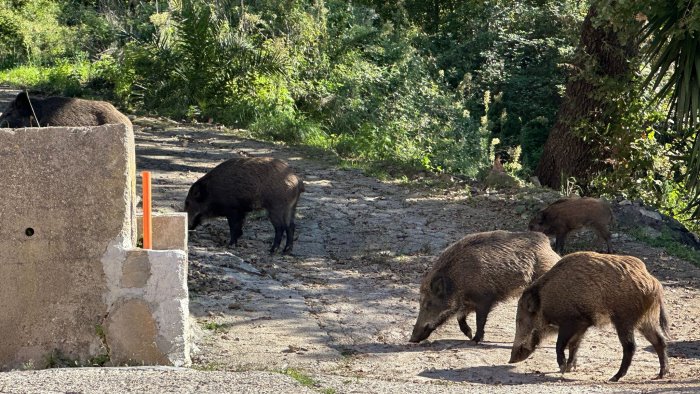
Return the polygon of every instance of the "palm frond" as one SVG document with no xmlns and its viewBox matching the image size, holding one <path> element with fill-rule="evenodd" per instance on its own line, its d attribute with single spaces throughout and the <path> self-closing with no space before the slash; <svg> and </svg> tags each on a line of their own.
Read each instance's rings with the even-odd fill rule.
<svg viewBox="0 0 700 394">
<path fill-rule="evenodd" d="M 643 84 L 655 91 L 654 98 L 658 101 L 669 99 L 669 120 L 673 120 L 673 125 L 679 138 L 692 140 L 692 145 L 687 160 L 687 176 L 686 185 L 693 196 L 690 206 L 696 218 L 700 218 L 700 140 L 698 131 L 700 130 L 700 55 L 700 33 L 691 28 L 689 18 L 697 18 L 700 13 L 695 0 L 678 0 L 674 1 L 658 1 L 647 16 L 647 23 L 642 27 L 641 37 L 648 40 L 646 58 L 650 66 L 650 72 Z"/>
</svg>

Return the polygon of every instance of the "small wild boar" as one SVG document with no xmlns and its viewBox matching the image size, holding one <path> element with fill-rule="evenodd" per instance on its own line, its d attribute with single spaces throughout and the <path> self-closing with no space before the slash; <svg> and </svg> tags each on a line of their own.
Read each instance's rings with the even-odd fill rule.
<svg viewBox="0 0 700 394">
<path fill-rule="evenodd" d="M 304 191 L 304 184 L 284 161 L 273 158 L 260 157 L 262 158 L 232 158 L 218 165 L 194 183 L 191 187 L 185 201 L 185 210 L 188 214 L 188 228 L 193 231 L 205 218 L 226 216 L 230 229 L 230 245 L 236 245 L 238 239 L 242 234 L 242 229 L 247 213 L 254 210 L 265 209 L 275 230 L 275 236 L 270 252 L 273 253 L 280 245 L 283 233 L 286 233 L 286 242 L 283 253 L 292 252 L 295 229 L 295 213 L 300 193 Z"/>
<path fill-rule="evenodd" d="M 538 212 L 531 220 L 528 227 L 530 231 L 535 231 L 556 236 L 555 249 L 559 254 L 564 254 L 565 241 L 569 232 L 584 227 L 590 227 L 606 242 L 607 252 L 611 253 L 611 247 L 609 226 L 614 218 L 609 204 L 600 199 L 586 197 L 582 198 L 561 198 Z"/>
<path fill-rule="evenodd" d="M 557 361 L 562 373 L 576 368 L 576 354 L 586 330 L 591 326 L 599 327 L 612 321 L 623 348 L 623 357 L 620 369 L 610 380 L 617 381 L 626 374 L 635 351 L 634 329 L 638 329 L 653 346 L 659 358 L 660 370 L 657 378 L 662 378 L 668 371 L 665 336 L 668 336 L 668 320 L 664 309 L 662 285 L 647 271 L 643 262 L 635 257 L 584 252 L 577 252 L 562 258 L 552 269 L 530 285 L 519 299 L 516 318 L 516 332 L 509 363 L 521 362 L 530 356 L 543 338 L 558 331 L 556 346 Z M 568 347 L 569 351 L 568 362 L 563 351 Z"/>
<path fill-rule="evenodd" d="M 131 128 L 131 121 L 110 103 L 102 101 L 95 101 L 64 97 L 33 98 L 29 98 L 26 92 L 20 92 L 0 116 L 0 127 L 19 128 L 23 127 L 70 126 L 94 126 L 106 124 L 124 124 Z"/>
<path fill-rule="evenodd" d="M 431 269 L 423 279 L 420 290 L 420 311 L 409 342 L 419 342 L 425 339 L 438 327 L 453 315 L 457 315 L 459 327 L 465 335 L 477 343 L 483 340 L 486 319 L 493 306 L 499 302 L 518 295 L 525 287 L 555 264 L 560 258 L 551 248 L 548 238 L 544 234 L 533 232 L 519 232 L 493 231 L 468 235 L 450 246 L 441 254 Z M 472 339 L 472 329 L 467 325 L 466 318 L 474 310 L 476 314 L 477 331 Z"/>
</svg>

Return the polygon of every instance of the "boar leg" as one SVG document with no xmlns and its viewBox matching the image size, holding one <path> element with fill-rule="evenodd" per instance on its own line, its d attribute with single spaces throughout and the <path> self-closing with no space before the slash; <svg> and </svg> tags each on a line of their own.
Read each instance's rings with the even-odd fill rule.
<svg viewBox="0 0 700 394">
<path fill-rule="evenodd" d="M 466 321 L 466 314 L 461 316 L 458 319 L 458 323 L 461 331 L 470 339 L 473 337 L 471 328 L 469 326 Z"/>
<path fill-rule="evenodd" d="M 566 365 L 565 373 L 566 372 L 576 371 L 577 361 L 577 352 L 579 348 L 581 342 L 587 329 L 587 327 L 581 330 L 575 334 L 569 341 L 568 347 L 569 351 L 569 356 Z"/>
<path fill-rule="evenodd" d="M 295 229 L 295 223 L 291 223 L 286 227 L 285 231 L 286 235 L 286 241 L 285 246 L 282 253 L 285 254 L 291 253 L 293 248 L 294 237 Z"/>
<path fill-rule="evenodd" d="M 623 347 L 623 359 L 619 370 L 609 381 L 617 382 L 621 377 L 625 376 L 627 372 L 636 349 L 636 346 L 634 336 L 634 328 L 626 325 L 621 325 L 615 324 L 619 339 Z"/>
<path fill-rule="evenodd" d="M 559 255 L 564 256 L 564 248 L 567 235 L 567 233 L 556 233 L 555 249 Z"/>
<path fill-rule="evenodd" d="M 581 341 L 588 325 L 580 322 L 577 323 L 573 321 L 569 323 L 560 325 L 556 345 L 557 362 L 560 368 L 560 372 L 563 373 L 570 371 L 575 366 L 576 360 L 576 354 Z M 565 354 L 565 350 L 568 346 L 569 350 L 569 358 L 568 363 Z"/>
<path fill-rule="evenodd" d="M 666 348 L 667 348 L 664 336 L 658 327 L 654 327 L 647 324 L 640 327 L 640 331 L 644 336 L 653 346 L 658 355 L 660 366 L 660 373 L 653 379 L 659 379 L 663 378 L 665 374 L 669 372 L 668 367 L 668 358 Z"/>
<path fill-rule="evenodd" d="M 600 238 L 605 241 L 607 248 L 607 253 L 612 253 L 611 242 L 611 234 L 609 230 L 604 226 L 595 226 L 594 229 L 597 233 Z"/>
<path fill-rule="evenodd" d="M 491 309 L 493 304 L 493 300 L 486 300 L 488 301 L 483 301 L 477 305 L 476 312 L 476 321 L 477 327 L 475 336 L 471 339 L 476 343 L 482 342 L 484 335 L 484 330 L 488 315 Z"/>
<path fill-rule="evenodd" d="M 287 254 L 292 252 L 294 239 L 295 229 L 296 228 L 294 219 L 295 215 L 296 207 L 297 203 L 295 202 L 292 207 L 290 211 L 287 215 L 286 226 L 285 233 L 286 231 L 286 240 L 285 247 L 282 253 Z"/>
<path fill-rule="evenodd" d="M 283 216 L 280 212 L 270 211 L 269 214 L 269 218 L 275 230 L 275 234 L 273 243 L 270 252 L 271 254 L 275 252 L 281 243 L 282 238 L 283 234 L 287 229 Z"/>
<path fill-rule="evenodd" d="M 228 223 L 230 228 L 230 239 L 229 246 L 237 246 L 237 240 L 242 234 L 242 228 L 245 221 L 246 213 L 235 212 L 227 216 Z"/>
</svg>

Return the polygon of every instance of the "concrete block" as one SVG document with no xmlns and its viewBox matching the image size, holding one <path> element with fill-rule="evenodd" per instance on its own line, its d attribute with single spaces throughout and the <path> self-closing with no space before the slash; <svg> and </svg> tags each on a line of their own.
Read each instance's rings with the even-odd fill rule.
<svg viewBox="0 0 700 394">
<path fill-rule="evenodd" d="M 152 224 L 153 250 L 187 250 L 188 237 L 187 228 L 187 214 L 183 212 L 175 213 L 156 213 L 152 215 Z M 143 218 L 142 214 L 137 214 L 137 238 L 140 242 L 143 236 L 142 234 L 143 226 L 142 222 Z"/>
<path fill-rule="evenodd" d="M 0 369 L 16 368 L 25 365 L 46 366 L 50 358 L 57 356 L 84 365 L 90 365 L 91 360 L 109 358 L 115 366 L 124 363 L 188 365 L 189 361 L 189 339 L 187 289 L 187 255 L 184 250 L 146 251 L 134 248 L 136 240 L 135 189 L 135 163 L 133 133 L 126 125 L 105 125 L 94 127 L 55 127 L 0 130 L 0 284 Z"/>
</svg>

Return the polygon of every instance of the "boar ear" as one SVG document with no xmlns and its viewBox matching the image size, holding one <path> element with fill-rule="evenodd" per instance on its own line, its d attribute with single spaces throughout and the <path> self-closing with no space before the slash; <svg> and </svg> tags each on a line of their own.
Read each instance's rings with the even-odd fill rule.
<svg viewBox="0 0 700 394">
<path fill-rule="evenodd" d="M 14 108 L 18 112 L 20 116 L 28 116 L 32 115 L 32 112 L 28 94 L 26 91 L 21 91 L 16 97 L 14 103 Z"/>
<path fill-rule="evenodd" d="M 430 286 L 431 292 L 436 296 L 440 298 L 445 298 L 450 291 L 451 283 L 447 278 L 442 275 L 436 275 L 432 280 Z"/>
<path fill-rule="evenodd" d="M 544 211 L 540 211 L 539 216 L 538 214 L 539 224 L 544 224 L 546 221 L 548 216 L 546 211 L 542 210 Z"/>
<path fill-rule="evenodd" d="M 522 298 L 523 304 L 525 305 L 526 309 L 529 313 L 533 313 L 537 311 L 540 303 L 539 296 L 536 292 L 532 291 L 527 291 L 523 293 Z"/>
</svg>

